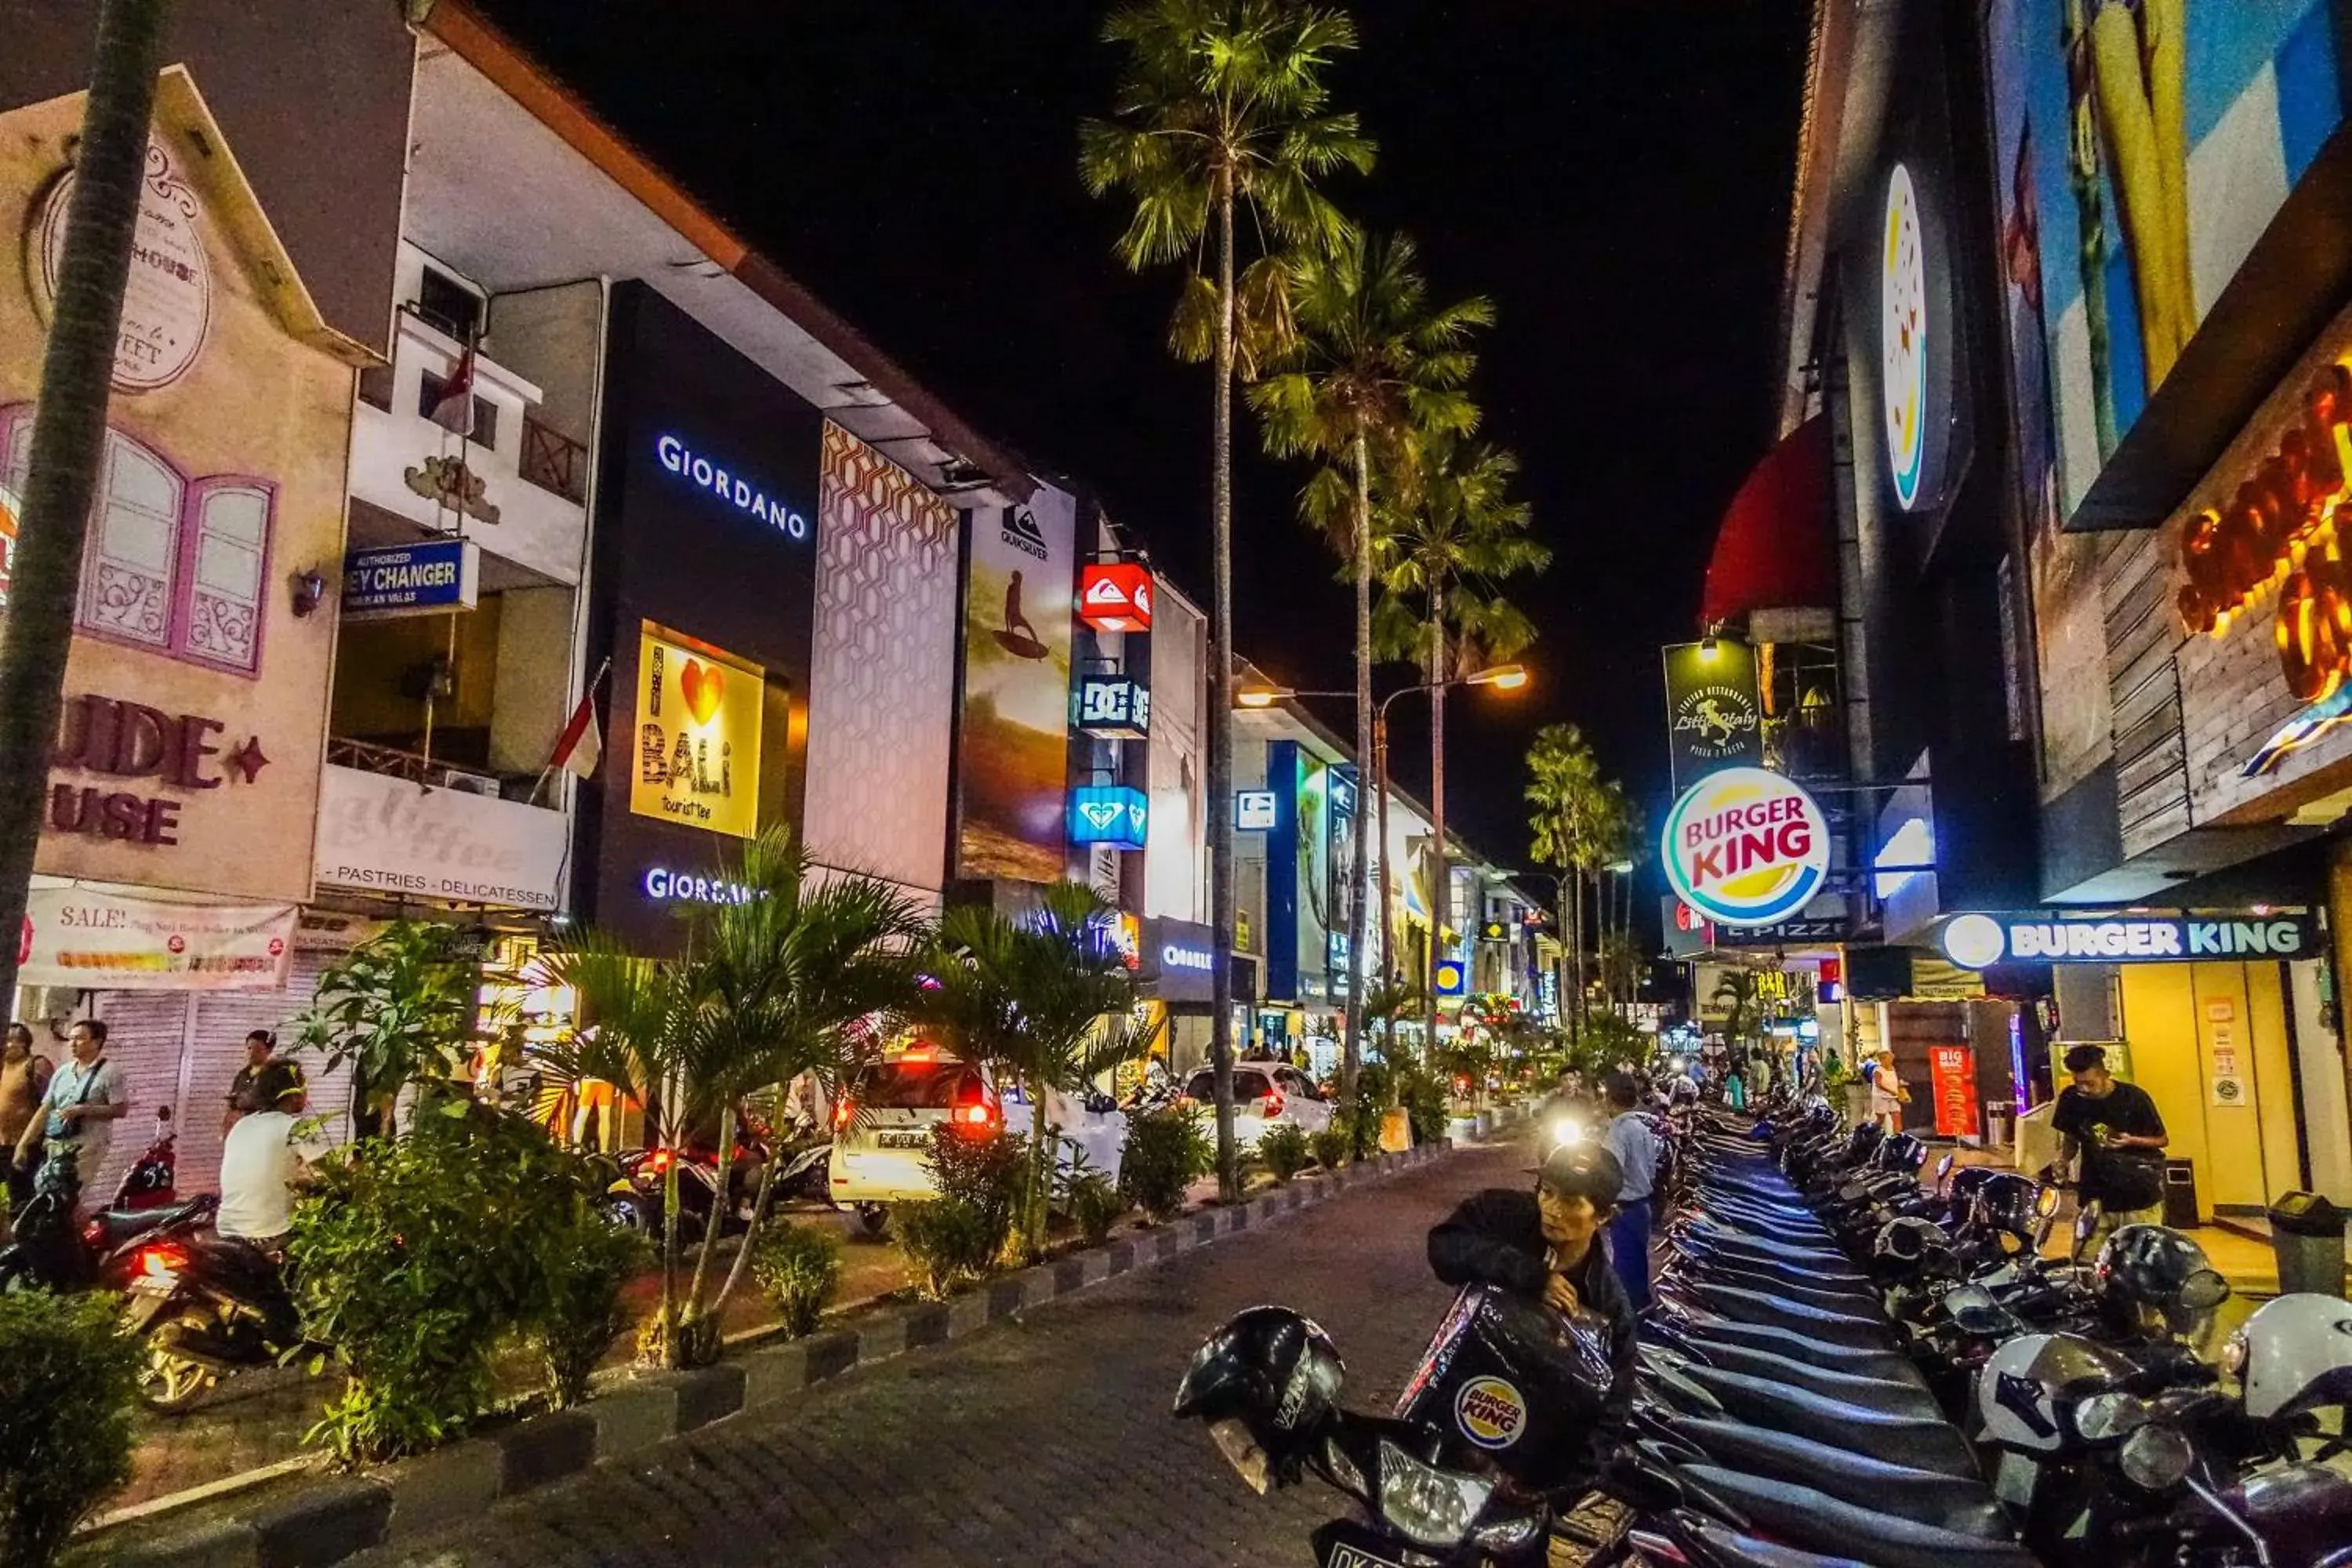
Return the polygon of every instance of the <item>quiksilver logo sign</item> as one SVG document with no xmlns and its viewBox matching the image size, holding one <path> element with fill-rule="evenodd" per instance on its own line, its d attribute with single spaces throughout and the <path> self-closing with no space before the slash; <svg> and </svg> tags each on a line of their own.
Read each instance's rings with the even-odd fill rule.
<svg viewBox="0 0 2352 1568">
<path fill-rule="evenodd" d="M 1029 508 L 1009 508 L 1000 530 L 1001 537 L 1004 542 L 1041 561 L 1048 559 L 1049 551 L 1042 530 Z"/>
</svg>

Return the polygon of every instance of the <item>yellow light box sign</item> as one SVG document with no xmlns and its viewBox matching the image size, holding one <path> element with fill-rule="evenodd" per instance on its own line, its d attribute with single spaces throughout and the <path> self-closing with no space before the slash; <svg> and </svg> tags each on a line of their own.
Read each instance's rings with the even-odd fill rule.
<svg viewBox="0 0 2352 1568">
<path fill-rule="evenodd" d="M 647 622 L 641 626 L 630 808 L 637 814 L 738 837 L 751 837 L 756 832 L 764 675 L 761 667 Z"/>
</svg>

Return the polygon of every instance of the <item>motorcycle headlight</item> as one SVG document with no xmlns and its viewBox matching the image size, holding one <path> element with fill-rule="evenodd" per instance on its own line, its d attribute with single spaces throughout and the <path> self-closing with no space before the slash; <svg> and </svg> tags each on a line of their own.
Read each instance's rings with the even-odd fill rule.
<svg viewBox="0 0 2352 1568">
<path fill-rule="evenodd" d="M 2149 1413 L 2145 1402 L 2133 1395 L 2118 1391 L 2090 1395 L 2074 1407 L 2073 1421 L 2077 1436 L 2085 1442 L 2097 1443 L 2117 1438 L 2147 1426 Z"/>
<path fill-rule="evenodd" d="M 2153 1423 L 2142 1426 L 2126 1439 L 2118 1456 L 2118 1465 L 2126 1478 L 2137 1487 L 2151 1492 L 2164 1492 L 2177 1486 L 2189 1476 L 2193 1467 L 2194 1452 L 2187 1436 L 2175 1426 Z"/>
<path fill-rule="evenodd" d="M 1582 1125 L 1571 1119 L 1560 1118 L 1551 1122 L 1548 1130 L 1549 1147 L 1554 1150 L 1577 1145 L 1583 1142 L 1585 1134 Z"/>
<path fill-rule="evenodd" d="M 1433 1548 L 1450 1548 L 1460 1544 L 1493 1492 L 1491 1481 L 1442 1470 L 1423 1463 L 1385 1439 L 1378 1445 L 1379 1509 L 1383 1520 L 1417 1544 Z"/>
</svg>

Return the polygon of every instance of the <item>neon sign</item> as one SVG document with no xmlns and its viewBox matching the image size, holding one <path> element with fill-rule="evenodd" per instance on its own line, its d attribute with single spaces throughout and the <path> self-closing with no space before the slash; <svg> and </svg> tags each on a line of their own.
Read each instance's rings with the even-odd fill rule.
<svg viewBox="0 0 2352 1568">
<path fill-rule="evenodd" d="M 1820 891 L 1828 875 L 1831 846 L 1827 820 L 1810 793 L 1782 775 L 1762 769 L 1739 767 L 1711 773 L 1684 794 L 1668 816 L 1660 838 L 1662 857 L 1673 891 L 1696 912 L 1721 926 L 1768 926 L 1801 910 Z"/>
<path fill-rule="evenodd" d="M 722 879 L 691 875 L 659 867 L 647 868 L 641 882 L 646 897 L 658 902 L 691 902 L 723 905 L 747 903 L 758 896 L 756 890 L 745 885 Z"/>
<path fill-rule="evenodd" d="M 777 530 L 795 541 L 806 541 L 811 528 L 805 515 L 770 497 L 748 478 L 717 465 L 706 455 L 695 451 L 675 436 L 664 433 L 655 442 L 656 456 L 664 469 L 722 500 L 739 511 Z"/>
</svg>

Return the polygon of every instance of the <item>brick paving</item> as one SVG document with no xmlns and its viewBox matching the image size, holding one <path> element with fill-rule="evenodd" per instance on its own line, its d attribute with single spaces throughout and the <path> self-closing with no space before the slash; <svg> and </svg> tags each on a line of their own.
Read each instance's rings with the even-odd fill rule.
<svg viewBox="0 0 2352 1568">
<path fill-rule="evenodd" d="M 1171 1421 L 1167 1406 L 1190 1352 L 1213 1327 L 1240 1307 L 1278 1299 L 1320 1318 L 1349 1360 L 1350 1403 L 1377 1408 L 1393 1397 L 1452 1296 L 1429 1275 L 1423 1250 L 1426 1228 L 1473 1185 L 1518 1182 L 1524 1153 L 1508 1147 L 1465 1152 L 1345 1196 L 1264 1231 L 1238 1236 L 965 1340 L 855 1373 L 764 1414 L 741 1417 L 495 1510 L 473 1526 L 353 1560 L 378 1568 L 621 1564 L 964 1565 L 1015 1563 L 1025 1568 L 1178 1568 L 1310 1563 L 1307 1534 L 1345 1505 L 1314 1484 L 1259 1500 L 1231 1473 L 1198 1426 Z"/>
</svg>

